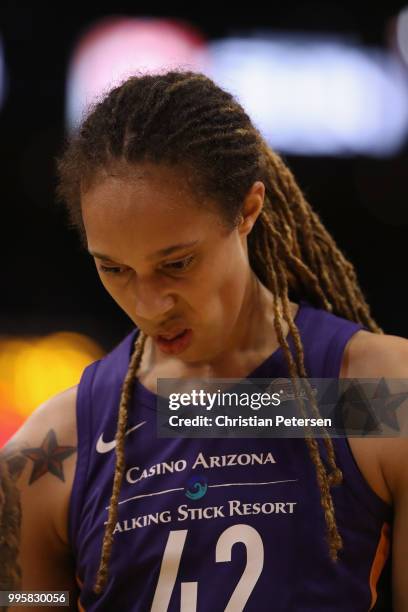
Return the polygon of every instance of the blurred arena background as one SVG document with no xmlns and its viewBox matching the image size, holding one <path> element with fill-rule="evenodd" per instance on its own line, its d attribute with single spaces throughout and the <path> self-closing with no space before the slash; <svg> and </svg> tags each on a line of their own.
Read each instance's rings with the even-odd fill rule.
<svg viewBox="0 0 408 612">
<path fill-rule="evenodd" d="M 133 326 L 100 285 L 91 257 L 82 249 L 74 232 L 67 229 L 65 214 L 55 202 L 55 159 L 67 134 L 74 128 L 90 103 L 113 84 L 136 70 L 156 70 L 175 66 L 203 71 L 237 96 L 270 143 L 284 157 L 307 196 L 345 253 L 354 263 L 374 316 L 387 333 L 408 337 L 406 276 L 408 231 L 408 4 L 388 2 L 376 5 L 336 2 L 288 2 L 238 6 L 221 12 L 194 2 L 184 9 L 152 7 L 152 3 L 99 3 L 97 9 L 77 4 L 3 2 L 0 7 L 0 113 L 1 201 L 0 403 L 0 446 L 4 444 L 35 407 L 57 392 L 77 383 L 85 366 L 111 349 Z"/>
</svg>

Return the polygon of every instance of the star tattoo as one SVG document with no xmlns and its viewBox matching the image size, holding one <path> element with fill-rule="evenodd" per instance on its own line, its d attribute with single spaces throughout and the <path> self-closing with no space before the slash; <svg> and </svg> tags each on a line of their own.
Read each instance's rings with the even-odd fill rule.
<svg viewBox="0 0 408 612">
<path fill-rule="evenodd" d="M 62 446 L 58 445 L 56 435 L 54 430 L 50 429 L 40 447 L 36 448 L 28 448 L 20 450 L 22 454 L 34 462 L 33 470 L 30 477 L 29 484 L 31 484 L 48 472 L 52 473 L 61 480 L 65 482 L 63 471 L 62 462 L 76 451 L 76 447 L 72 446 Z"/>
<path fill-rule="evenodd" d="M 396 431 L 400 431 L 400 428 L 398 418 L 398 408 L 403 408 L 403 404 L 408 398 L 408 392 L 404 391 L 397 393 L 392 393 L 385 378 L 381 378 L 373 396 L 373 404 L 375 404 L 377 408 L 377 413 L 379 414 L 381 421 Z"/>
</svg>

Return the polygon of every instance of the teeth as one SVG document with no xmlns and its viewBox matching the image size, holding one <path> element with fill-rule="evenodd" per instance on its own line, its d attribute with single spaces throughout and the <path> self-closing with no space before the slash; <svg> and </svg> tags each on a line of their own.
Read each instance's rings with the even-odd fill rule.
<svg viewBox="0 0 408 612">
<path fill-rule="evenodd" d="M 183 334 L 185 330 L 182 330 L 182 331 L 174 335 L 170 336 L 160 336 L 163 338 L 167 340 L 172 340 Z"/>
</svg>

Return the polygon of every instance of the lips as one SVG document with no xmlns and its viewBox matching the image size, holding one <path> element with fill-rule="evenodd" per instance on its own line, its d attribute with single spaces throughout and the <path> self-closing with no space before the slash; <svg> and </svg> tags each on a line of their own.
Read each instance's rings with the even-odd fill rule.
<svg viewBox="0 0 408 612">
<path fill-rule="evenodd" d="M 167 340 L 170 340 L 181 334 L 188 328 L 184 327 L 178 327 L 178 328 L 171 331 L 167 331 L 162 333 L 157 334 L 153 337 L 158 338 L 163 338 Z"/>
<path fill-rule="evenodd" d="M 193 338 L 193 330 L 190 328 L 186 328 L 176 335 L 169 339 L 159 336 L 155 337 L 154 340 L 157 346 L 163 354 L 176 355 L 181 353 L 187 349 L 191 345 Z"/>
</svg>

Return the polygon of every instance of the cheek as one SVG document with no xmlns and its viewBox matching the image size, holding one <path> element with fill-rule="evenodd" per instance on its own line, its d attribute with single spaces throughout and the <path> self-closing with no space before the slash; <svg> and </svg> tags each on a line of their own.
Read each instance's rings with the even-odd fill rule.
<svg viewBox="0 0 408 612">
<path fill-rule="evenodd" d="M 235 297 L 240 295 L 244 290 L 246 276 L 248 267 L 244 252 L 234 235 L 229 240 L 225 241 L 218 249 L 215 253 L 205 271 L 206 282 L 203 283 L 215 294 L 221 295 L 224 299 L 233 301 Z"/>
<path fill-rule="evenodd" d="M 132 316 L 132 302 L 131 297 L 129 291 L 124 290 L 118 283 L 110 279 L 107 275 L 97 272 L 101 283 L 107 292 L 116 303 L 128 316 Z"/>
<path fill-rule="evenodd" d="M 245 287 L 245 283 L 238 273 L 224 278 L 219 292 L 220 300 L 222 303 L 224 311 L 228 311 L 229 315 L 233 319 L 241 307 L 244 295 Z"/>
<path fill-rule="evenodd" d="M 96 270 L 100 281 L 102 285 L 107 292 L 112 295 L 112 293 L 109 281 L 104 274 L 100 273 L 98 268 L 96 266 Z"/>
<path fill-rule="evenodd" d="M 247 266 L 242 253 L 231 245 L 224 257 L 219 261 L 218 265 L 214 265 L 215 276 L 217 277 L 218 292 L 226 302 L 234 302 L 241 299 L 245 289 L 245 280 L 247 272 Z"/>
<path fill-rule="evenodd" d="M 109 276 L 109 275 L 100 272 L 98 268 L 96 268 L 101 283 L 107 292 L 115 299 L 115 297 L 118 293 L 116 284 L 115 284 Z"/>
<path fill-rule="evenodd" d="M 198 289 L 195 302 L 199 310 L 215 323 L 220 321 L 227 327 L 235 321 L 239 313 L 244 298 L 245 288 L 246 268 L 231 257 L 220 262 L 215 262 L 208 269 L 198 285 Z"/>
</svg>

